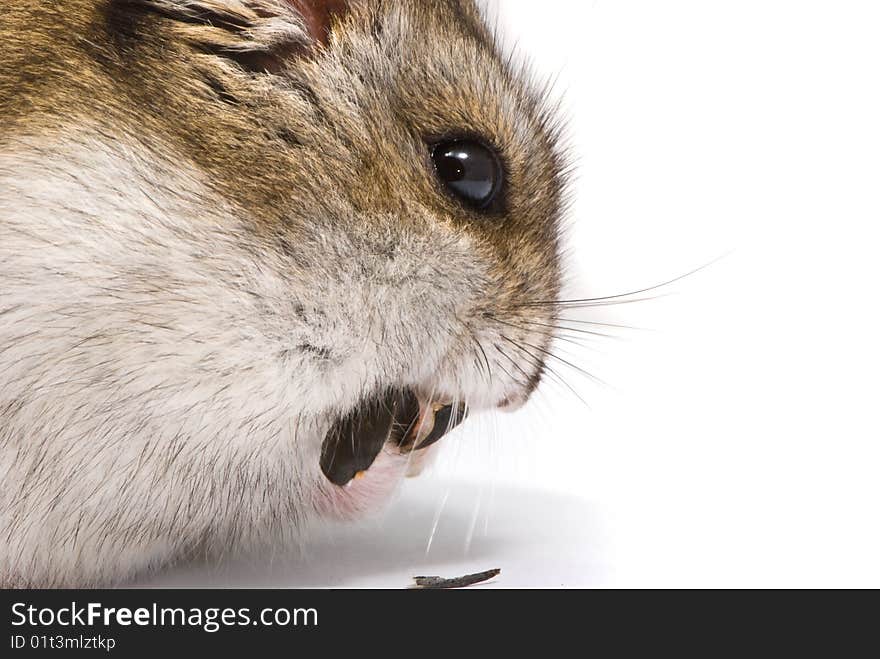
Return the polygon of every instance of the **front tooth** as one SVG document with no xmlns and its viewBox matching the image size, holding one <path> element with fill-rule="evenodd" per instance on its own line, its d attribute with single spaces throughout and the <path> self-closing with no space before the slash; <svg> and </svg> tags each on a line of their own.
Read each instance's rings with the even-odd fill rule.
<svg viewBox="0 0 880 659">
<path fill-rule="evenodd" d="M 442 403 L 434 402 L 422 407 L 419 422 L 412 432 L 413 439 L 412 446 L 416 449 L 433 431 L 435 426 L 437 413 L 448 406 Z"/>
<path fill-rule="evenodd" d="M 433 431 L 436 415 L 438 409 L 435 405 L 424 411 L 421 416 L 421 420 L 416 430 L 414 445 L 417 445 Z"/>
<path fill-rule="evenodd" d="M 446 434 L 450 432 L 462 422 L 466 417 L 468 413 L 467 406 L 463 404 L 458 407 L 451 405 L 444 406 L 439 410 L 434 413 L 434 418 L 432 421 L 432 430 L 427 434 L 422 436 L 416 448 L 422 450 L 432 445 L 438 441 Z"/>
</svg>

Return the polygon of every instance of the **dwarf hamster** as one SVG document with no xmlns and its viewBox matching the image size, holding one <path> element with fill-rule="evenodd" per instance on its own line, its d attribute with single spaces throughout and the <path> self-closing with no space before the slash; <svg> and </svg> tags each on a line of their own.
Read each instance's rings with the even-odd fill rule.
<svg viewBox="0 0 880 659">
<path fill-rule="evenodd" d="M 3 0 L 0 17 L 0 584 L 7 587 L 108 586 L 188 556 L 238 552 L 296 543 L 320 520 L 353 518 L 376 508 L 451 428 L 483 410 L 518 408 L 541 380 L 560 287 L 560 219 L 564 203 L 564 161 L 553 116 L 523 70 L 510 64 L 472 0 Z"/>
</svg>

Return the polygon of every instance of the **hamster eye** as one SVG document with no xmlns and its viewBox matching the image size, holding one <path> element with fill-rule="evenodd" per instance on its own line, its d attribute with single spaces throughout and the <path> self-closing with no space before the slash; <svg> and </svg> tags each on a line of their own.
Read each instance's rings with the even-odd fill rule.
<svg viewBox="0 0 880 659">
<path fill-rule="evenodd" d="M 503 183 L 503 169 L 498 156 L 493 150 L 476 141 L 464 139 L 441 142 L 433 147 L 432 156 L 438 178 L 453 195 L 468 205 L 479 210 L 485 210 L 497 199 Z"/>
</svg>

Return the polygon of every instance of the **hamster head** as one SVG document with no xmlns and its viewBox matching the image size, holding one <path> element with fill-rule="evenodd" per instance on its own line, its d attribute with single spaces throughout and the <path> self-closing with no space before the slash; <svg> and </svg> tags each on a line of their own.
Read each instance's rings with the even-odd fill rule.
<svg viewBox="0 0 880 659">
<path fill-rule="evenodd" d="M 78 363 L 54 366 L 84 370 L 90 387 L 55 402 L 62 412 L 50 428 L 26 393 L 54 375 L 46 367 L 23 371 L 17 385 L 27 384 L 7 427 L 53 434 L 55 442 L 74 441 L 90 423 L 132 447 L 163 441 L 179 448 L 179 474 L 169 467 L 164 478 L 195 478 L 217 494 L 225 473 L 239 506 L 234 524 L 221 522 L 229 507 L 198 523 L 200 544 L 214 534 L 259 535 L 260 519 L 354 514 L 375 506 L 434 443 L 470 414 L 522 406 L 540 382 L 552 335 L 561 276 L 559 235 L 564 168 L 552 117 L 526 76 L 507 61 L 471 0 L 63 0 L 37 12 L 13 0 L 13 23 L 41 36 L 0 56 L 9 93 L 1 106 L 15 138 L 18 174 L 3 174 L 10 190 L 37 185 L 23 179 L 55 180 L 27 197 L 55 210 L 42 221 L 51 234 L 64 214 L 66 242 L 48 250 L 57 263 L 52 275 L 30 275 L 38 249 L 9 230 L 12 214 L 0 215 L 0 231 L 21 262 L 11 295 L 51 319 L 77 303 L 80 322 L 64 340 L 45 322 L 35 330 L 44 360 L 76 343 Z M 61 57 L 77 66 L 40 65 Z"/>
</svg>

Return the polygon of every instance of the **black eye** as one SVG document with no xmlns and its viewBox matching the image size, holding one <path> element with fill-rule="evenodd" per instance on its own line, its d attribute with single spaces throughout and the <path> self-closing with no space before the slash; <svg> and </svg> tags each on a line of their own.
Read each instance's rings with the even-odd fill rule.
<svg viewBox="0 0 880 659">
<path fill-rule="evenodd" d="M 432 156 L 438 177 L 450 192 L 466 204 L 481 210 L 489 207 L 498 196 L 503 184 L 503 169 L 496 153 L 491 149 L 478 142 L 470 140 L 456 140 L 437 144 L 433 149 Z"/>
</svg>

